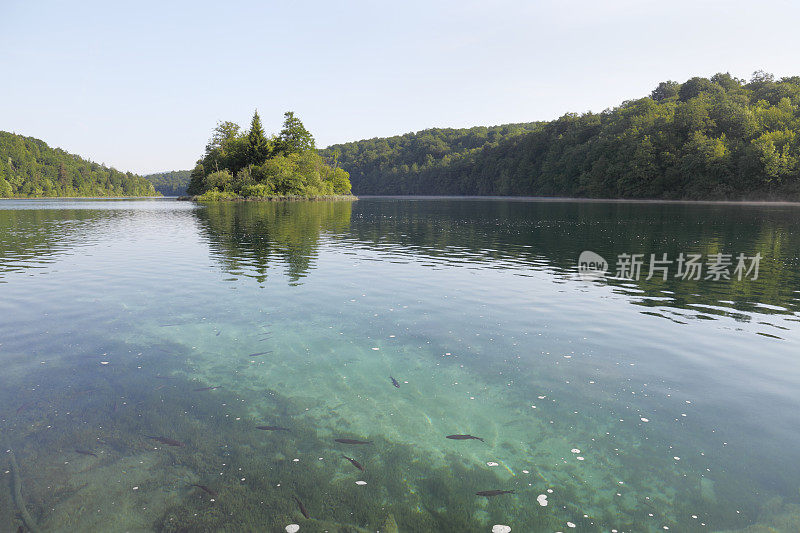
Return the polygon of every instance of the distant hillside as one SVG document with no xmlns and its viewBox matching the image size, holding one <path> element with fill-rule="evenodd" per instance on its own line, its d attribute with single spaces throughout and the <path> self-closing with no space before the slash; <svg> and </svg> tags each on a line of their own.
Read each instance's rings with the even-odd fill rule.
<svg viewBox="0 0 800 533">
<path fill-rule="evenodd" d="M 526 126 L 533 131 L 507 135 L 477 148 L 461 150 L 451 142 L 459 133 L 476 130 L 432 130 L 386 139 L 374 139 L 330 147 L 324 152 L 330 161 L 339 148 L 338 164 L 351 173 L 354 194 L 417 194 L 561 196 L 609 198 L 722 199 L 800 199 L 800 75 L 776 80 L 772 75 L 759 71 L 747 82 L 723 73 L 708 78 L 694 77 L 683 83 L 668 81 L 660 83 L 649 96 L 625 102 L 601 113 L 567 114 L 552 122 Z"/>
<path fill-rule="evenodd" d="M 166 196 L 183 196 L 187 194 L 186 190 L 188 186 L 190 179 L 191 170 L 181 170 L 177 171 L 169 171 L 145 175 L 144 178 L 151 182 L 154 186 L 155 190 Z"/>
<path fill-rule="evenodd" d="M 331 146 L 319 151 L 325 158 L 349 172 L 354 194 L 430 194 L 430 188 L 419 182 L 419 177 L 432 173 L 447 172 L 455 163 L 486 148 L 494 147 L 505 140 L 540 129 L 544 123 L 535 122 L 486 127 L 482 126 L 460 129 L 436 128 L 385 138 L 376 138 Z M 460 194 L 458 184 L 453 183 L 448 194 Z"/>
<path fill-rule="evenodd" d="M 18 197 L 22 198 L 45 197 L 65 197 L 156 196 L 157 194 L 151 183 L 140 176 L 130 173 L 124 173 L 90 161 L 56 148 L 51 148 L 44 142 L 38 139 L 0 131 L 0 197 Z"/>
</svg>

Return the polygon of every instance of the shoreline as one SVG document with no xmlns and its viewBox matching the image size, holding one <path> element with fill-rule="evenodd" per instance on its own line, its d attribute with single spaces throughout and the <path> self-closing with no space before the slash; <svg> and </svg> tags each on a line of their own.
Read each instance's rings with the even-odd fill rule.
<svg viewBox="0 0 800 533">
<path fill-rule="evenodd" d="M 357 201 L 359 197 L 352 195 L 337 195 L 315 196 L 288 195 L 286 196 L 256 197 L 225 197 L 209 199 L 202 199 L 198 196 L 183 196 L 177 197 L 177 201 L 191 201 L 201 203 L 230 202 L 268 202 L 291 201 Z"/>
<path fill-rule="evenodd" d="M 162 199 L 170 197 L 162 196 L 111 196 L 107 197 L 99 196 L 58 196 L 36 197 L 0 197 L 0 201 L 5 200 L 83 200 L 118 200 L 141 199 Z"/>
<path fill-rule="evenodd" d="M 22 197 L 0 198 L 0 202 L 5 201 L 70 200 L 140 200 L 148 199 L 161 200 L 194 201 L 202 203 L 224 201 L 228 202 L 287 201 L 321 201 L 371 199 L 412 200 L 493 200 L 528 202 L 560 202 L 605 203 L 659 204 L 720 205 L 765 206 L 800 206 L 800 201 L 790 200 L 751 200 L 670 199 L 595 198 L 573 197 L 523 196 L 471 195 L 371 195 L 319 196 L 308 197 L 304 196 L 280 196 L 260 198 L 256 197 L 250 198 L 242 197 L 198 200 L 196 196 L 165 196 L 122 196 L 104 197 L 100 196 L 38 197 Z"/>
</svg>

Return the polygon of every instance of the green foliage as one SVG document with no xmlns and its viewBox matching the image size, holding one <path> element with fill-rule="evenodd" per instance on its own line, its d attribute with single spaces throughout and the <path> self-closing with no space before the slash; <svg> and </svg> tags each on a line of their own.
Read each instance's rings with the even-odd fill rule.
<svg viewBox="0 0 800 533">
<path fill-rule="evenodd" d="M 251 127 L 248 133 L 248 152 L 247 163 L 252 165 L 261 163 L 271 155 L 272 149 L 271 143 L 265 136 L 259 115 L 256 110 L 253 116 L 251 123 Z"/>
<path fill-rule="evenodd" d="M 130 173 L 126 173 L 86 160 L 57 148 L 51 148 L 41 140 L 6 132 L 0 130 L 0 197 L 79 197 L 140 196 L 158 196 L 152 184 L 143 177 Z"/>
<path fill-rule="evenodd" d="M 264 134 L 260 119 L 256 111 L 253 117 L 248 133 L 240 133 L 238 126 L 230 122 L 222 122 L 217 127 L 203 157 L 192 172 L 188 188 L 188 194 L 199 195 L 202 200 L 223 199 L 237 197 L 256 199 L 283 196 L 313 197 L 350 195 L 351 189 L 348 173 L 342 169 L 329 166 L 321 155 L 314 151 L 314 139 L 292 112 L 287 112 L 283 130 L 278 138 L 268 139 Z"/>
<path fill-rule="evenodd" d="M 166 196 L 182 196 L 187 194 L 187 188 L 189 184 L 191 172 L 190 170 L 183 170 L 179 171 L 173 171 L 163 172 L 146 175 L 144 177 L 153 184 L 156 191 Z"/>
<path fill-rule="evenodd" d="M 756 72 L 748 83 L 723 72 L 709 78 L 695 77 L 682 84 L 670 81 L 660 83 L 648 97 L 624 102 L 619 106 L 601 113 L 567 114 L 552 122 L 465 130 L 431 130 L 383 139 L 373 139 L 329 147 L 321 152 L 329 158 L 340 152 L 335 162 L 350 173 L 357 194 L 414 194 L 503 195 L 699 199 L 800 199 L 800 76 L 775 79 L 771 74 Z M 480 143 L 479 132 L 488 137 L 495 136 Z"/>
<path fill-rule="evenodd" d="M 483 148 L 495 147 L 502 141 L 534 130 L 540 127 L 539 123 L 486 127 L 477 127 L 466 129 L 433 129 L 386 138 L 377 138 L 331 146 L 319 152 L 334 163 L 334 167 L 341 167 L 348 171 L 354 189 L 361 194 L 414 194 L 437 193 L 415 178 L 427 173 L 440 174 L 447 183 L 444 190 L 455 190 L 458 180 L 452 171 L 459 161 L 467 159 Z M 449 194 L 461 194 L 456 191 Z"/>
<path fill-rule="evenodd" d="M 276 141 L 276 151 L 286 155 L 304 152 L 315 148 L 315 142 L 313 136 L 308 132 L 299 118 L 295 117 L 293 112 L 289 111 L 284 114 L 285 119 L 283 127 Z"/>
</svg>

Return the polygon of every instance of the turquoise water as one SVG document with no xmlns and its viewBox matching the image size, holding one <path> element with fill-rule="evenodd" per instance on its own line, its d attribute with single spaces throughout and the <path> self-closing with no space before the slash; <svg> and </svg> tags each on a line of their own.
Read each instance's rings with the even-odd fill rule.
<svg viewBox="0 0 800 533">
<path fill-rule="evenodd" d="M 0 440 L 0 531 L 16 531 L 21 522 L 8 449 L 14 451 L 24 507 L 41 531 L 278 531 L 297 523 L 302 531 L 425 531 L 487 532 L 503 524 L 515 531 L 798 531 L 800 522 L 800 206 L 427 199 L 363 199 L 356 202 L 274 203 L 202 206 L 178 201 L 0 201 Z M 613 264 L 620 253 L 762 254 L 758 280 L 585 280 L 577 274 L 577 259 L 582 250 L 594 250 Z M 470 434 L 485 441 L 446 439 L 450 434 Z M 474 494 L 486 490 L 514 490 L 491 498 Z M 185 446 L 170 446 L 146 436 L 178 440 Z M 341 444 L 337 438 L 371 441 L 364 445 Z M 294 498 L 300 499 L 311 518 L 304 518 Z M 290 431 L 255 429 L 268 424 Z"/>
</svg>

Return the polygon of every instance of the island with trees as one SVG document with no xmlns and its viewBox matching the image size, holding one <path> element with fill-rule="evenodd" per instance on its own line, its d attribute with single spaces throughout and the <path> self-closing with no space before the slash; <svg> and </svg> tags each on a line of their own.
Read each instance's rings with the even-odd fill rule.
<svg viewBox="0 0 800 533">
<path fill-rule="evenodd" d="M 233 200 L 316 199 L 353 199 L 348 173 L 338 165 L 337 157 L 333 157 L 331 166 L 315 148 L 314 139 L 297 116 L 291 111 L 285 113 L 283 127 L 278 135 L 266 137 L 257 110 L 252 118 L 249 130 L 243 132 L 237 124 L 227 121 L 218 123 L 202 157 L 191 172 L 187 193 L 199 201 Z"/>
<path fill-rule="evenodd" d="M 711 77 L 694 77 L 684 82 L 662 81 L 648 96 L 623 102 L 619 106 L 597 113 L 567 113 L 555 121 L 463 130 L 435 129 L 384 139 L 372 139 L 330 146 L 320 153 L 330 158 L 338 153 L 338 164 L 349 172 L 356 195 L 480 195 L 655 199 L 730 200 L 800 200 L 800 75 L 778 79 L 760 70 L 748 81 L 721 72 Z"/>
<path fill-rule="evenodd" d="M 149 181 L 138 175 L 128 172 L 124 172 L 87 160 L 58 148 L 52 148 L 41 140 L 0 130 L 0 198 L 82 197 L 137 197 L 160 196 Z"/>
</svg>

